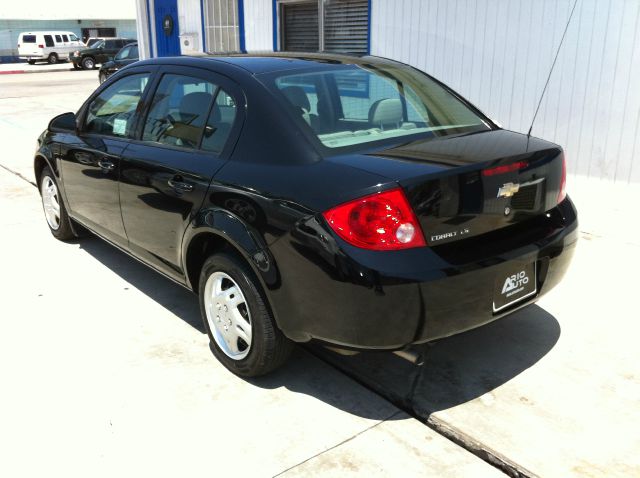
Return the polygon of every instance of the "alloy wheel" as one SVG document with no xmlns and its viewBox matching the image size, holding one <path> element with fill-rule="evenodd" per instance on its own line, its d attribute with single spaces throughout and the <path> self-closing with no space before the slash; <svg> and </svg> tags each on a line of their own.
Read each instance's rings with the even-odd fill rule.
<svg viewBox="0 0 640 478">
<path fill-rule="evenodd" d="M 51 177 L 45 176 L 42 182 L 41 189 L 42 202 L 47 222 L 51 229 L 56 230 L 60 227 L 60 204 L 57 186 Z"/>
<path fill-rule="evenodd" d="M 213 272 L 206 281 L 204 295 L 204 305 L 208 326 L 217 345 L 228 357 L 234 360 L 242 360 L 250 353 L 252 338 L 252 329 L 250 313 L 247 302 L 238 284 L 227 274 L 223 272 Z"/>
</svg>

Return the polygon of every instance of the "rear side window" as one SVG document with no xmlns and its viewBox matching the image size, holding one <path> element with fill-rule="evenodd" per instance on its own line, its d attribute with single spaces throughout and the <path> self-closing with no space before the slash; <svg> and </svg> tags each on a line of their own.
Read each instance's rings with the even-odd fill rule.
<svg viewBox="0 0 640 478">
<path fill-rule="evenodd" d="M 63 40 L 64 42 L 68 42 L 69 40 L 68 36 L 66 35 L 62 35 Z"/>
<path fill-rule="evenodd" d="M 84 128 L 86 132 L 126 138 L 130 133 L 133 126 L 135 113 L 141 98 L 148 83 L 149 74 L 143 73 L 129 76 L 121 79 L 110 86 L 94 99 L 89 106 Z"/>
<path fill-rule="evenodd" d="M 23 43 L 36 43 L 36 36 L 34 35 L 23 35 L 22 40 Z"/>
<path fill-rule="evenodd" d="M 210 82 L 199 78 L 180 75 L 166 74 L 162 79 L 154 95 L 151 107 L 144 126 L 143 135 L 143 140 L 169 145 L 190 148 L 198 148 L 203 135 L 204 129 L 217 86 Z"/>
<path fill-rule="evenodd" d="M 213 106 L 206 125 L 202 142 L 202 149 L 210 152 L 219 153 L 223 150 L 228 138 L 236 116 L 236 104 L 232 97 L 223 90 L 219 89 Z"/>
<path fill-rule="evenodd" d="M 45 45 L 47 47 L 53 47 L 54 45 L 53 39 L 51 35 L 44 35 Z"/>
<path fill-rule="evenodd" d="M 62 39 L 61 35 L 55 35 L 55 40 L 57 43 L 61 43 L 62 41 Z"/>
</svg>

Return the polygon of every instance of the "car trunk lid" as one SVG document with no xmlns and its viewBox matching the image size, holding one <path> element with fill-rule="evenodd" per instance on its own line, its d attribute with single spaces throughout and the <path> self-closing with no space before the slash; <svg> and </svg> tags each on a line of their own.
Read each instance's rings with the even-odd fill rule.
<svg viewBox="0 0 640 478">
<path fill-rule="evenodd" d="M 418 218 L 428 245 L 433 246 L 473 237 L 510 226 L 543 214 L 557 205 L 563 173 L 563 154 L 561 148 L 549 142 L 504 130 L 486 132 L 429 140 L 417 141 L 356 156 L 352 155 L 343 157 L 338 160 L 385 176 L 398 182 L 403 188 Z"/>
</svg>

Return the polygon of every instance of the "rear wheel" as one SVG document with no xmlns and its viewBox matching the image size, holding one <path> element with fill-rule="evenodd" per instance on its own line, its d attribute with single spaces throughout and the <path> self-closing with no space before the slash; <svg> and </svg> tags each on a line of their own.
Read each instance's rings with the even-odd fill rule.
<svg viewBox="0 0 640 478">
<path fill-rule="evenodd" d="M 36 60 L 29 59 L 28 62 L 29 65 L 34 65 L 36 62 Z"/>
<path fill-rule="evenodd" d="M 88 70 L 92 69 L 96 66 L 95 59 L 92 57 L 86 57 L 82 59 L 81 64 L 83 69 Z"/>
<path fill-rule="evenodd" d="M 48 63 L 50 64 L 54 64 L 58 63 L 58 58 L 57 54 L 53 53 L 51 53 L 48 57 Z"/>
<path fill-rule="evenodd" d="M 45 217 L 50 230 L 53 236 L 60 240 L 69 240 L 75 237 L 66 209 L 60 195 L 55 178 L 50 169 L 46 166 L 42 173 L 40 181 L 40 190 Z"/>
<path fill-rule="evenodd" d="M 222 364 L 235 374 L 247 377 L 263 375 L 277 368 L 285 362 L 292 350 L 293 344 L 277 327 L 262 292 L 261 287 L 253 272 L 245 262 L 231 254 L 222 253 L 211 256 L 205 262 L 201 270 L 199 294 L 201 311 L 205 328 L 210 338 L 210 346 L 213 353 Z"/>
</svg>

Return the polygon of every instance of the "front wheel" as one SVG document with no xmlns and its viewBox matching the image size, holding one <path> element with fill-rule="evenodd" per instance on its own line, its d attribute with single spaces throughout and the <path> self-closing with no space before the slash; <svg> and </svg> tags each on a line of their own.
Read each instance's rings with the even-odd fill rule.
<svg viewBox="0 0 640 478">
<path fill-rule="evenodd" d="M 201 270 L 199 293 L 201 312 L 205 328 L 210 339 L 212 352 L 221 363 L 231 371 L 240 376 L 249 377 L 263 375 L 274 370 L 284 363 L 292 351 L 293 343 L 283 335 L 276 325 L 254 273 L 245 262 L 233 254 L 222 253 L 208 257 Z"/>
<path fill-rule="evenodd" d="M 91 57 L 84 57 L 81 62 L 82 68 L 86 70 L 90 70 L 94 68 L 96 64 L 94 59 Z"/>
<path fill-rule="evenodd" d="M 60 240 L 66 241 L 75 238 L 75 235 L 63 202 L 54 176 L 50 169 L 47 166 L 42 173 L 40 183 L 40 192 L 46 221 L 53 236 Z"/>
</svg>

